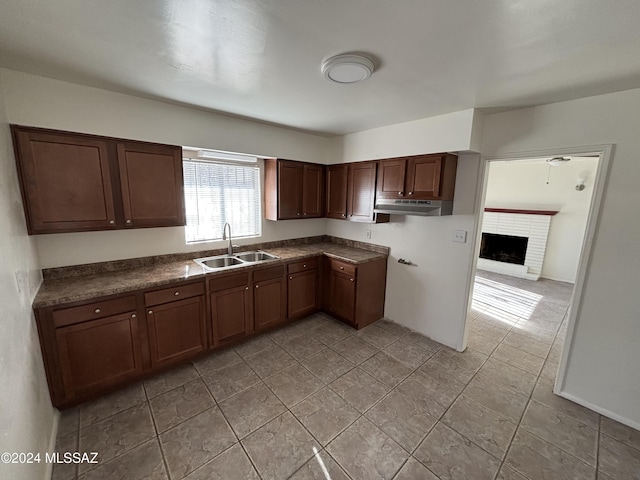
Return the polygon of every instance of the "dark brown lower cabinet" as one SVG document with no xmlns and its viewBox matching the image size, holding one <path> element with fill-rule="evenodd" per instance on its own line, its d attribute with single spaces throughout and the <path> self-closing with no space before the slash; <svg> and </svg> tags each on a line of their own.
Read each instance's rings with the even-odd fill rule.
<svg viewBox="0 0 640 480">
<path fill-rule="evenodd" d="M 284 265 L 254 271 L 253 277 L 253 311 L 255 331 L 260 331 L 282 323 L 286 320 L 286 304 L 287 286 L 285 282 L 285 274 Z"/>
<path fill-rule="evenodd" d="M 312 313 L 318 309 L 318 269 L 309 270 L 293 273 L 288 276 L 288 319 L 300 318 Z"/>
<path fill-rule="evenodd" d="M 355 324 L 356 280 L 354 275 L 349 275 L 333 270 L 330 275 L 330 311 L 342 319 Z"/>
<path fill-rule="evenodd" d="M 248 273 L 242 273 L 228 276 L 215 277 L 209 280 L 210 302 L 213 339 L 213 345 L 216 346 L 237 340 L 253 330 L 251 308 Z"/>
<path fill-rule="evenodd" d="M 63 386 L 63 394 L 67 402 L 124 382 L 142 373 L 143 369 L 139 324 L 136 312 L 128 312 L 95 320 L 91 320 L 55 329 L 55 340 Z"/>
</svg>

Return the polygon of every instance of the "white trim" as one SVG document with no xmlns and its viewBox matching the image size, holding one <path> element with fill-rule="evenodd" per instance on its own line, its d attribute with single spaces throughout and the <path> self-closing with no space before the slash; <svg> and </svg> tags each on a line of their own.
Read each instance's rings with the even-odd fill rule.
<svg viewBox="0 0 640 480">
<path fill-rule="evenodd" d="M 568 393 L 564 392 L 556 392 L 554 389 L 554 393 L 566 399 L 596 412 L 636 430 L 640 430 L 640 423 L 631 420 L 621 416 L 609 410 L 596 405 Z"/>
<path fill-rule="evenodd" d="M 478 240 L 482 226 L 482 220 L 488 180 L 488 162 L 499 160 L 518 160 L 544 157 L 580 155 L 590 155 L 599 157 L 594 184 L 594 190 L 591 200 L 586 228 L 572 298 L 570 304 L 570 310 L 567 326 L 567 332 L 553 390 L 555 394 L 568 398 L 567 394 L 563 392 L 566 368 L 573 344 L 573 339 L 576 323 L 582 308 L 582 296 L 586 275 L 590 264 L 593 240 L 599 221 L 603 194 L 609 172 L 610 162 L 614 146 L 610 144 L 593 145 L 557 148 L 533 151 L 505 153 L 490 156 L 483 159 L 476 187 L 476 212 L 474 216 L 476 222 L 476 232 L 472 239 L 475 243 L 474 254 L 471 261 L 473 267 L 468 279 L 467 313 L 471 308 L 473 285 L 479 251 L 479 244 Z M 467 318 L 465 318 L 463 331 L 459 338 L 460 352 L 466 348 Z M 587 403 L 582 400 L 571 398 L 575 402 L 581 404 Z M 598 411 L 593 405 L 587 407 Z M 629 419 L 623 422 L 629 425 Z M 607 411 L 606 416 L 613 416 Z"/>
<path fill-rule="evenodd" d="M 57 437 L 61 415 L 60 410 L 54 409 L 55 410 L 54 414 L 53 423 L 50 436 L 48 448 L 49 455 L 55 451 Z M 53 470 L 53 462 L 45 462 L 44 476 L 43 480 L 48 480 L 52 478 Z"/>
</svg>

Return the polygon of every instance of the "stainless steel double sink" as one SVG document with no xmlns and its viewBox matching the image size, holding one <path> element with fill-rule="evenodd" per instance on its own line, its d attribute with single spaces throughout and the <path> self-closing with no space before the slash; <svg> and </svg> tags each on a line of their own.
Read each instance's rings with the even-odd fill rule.
<svg viewBox="0 0 640 480">
<path fill-rule="evenodd" d="M 276 256 L 262 251 L 252 251 L 248 252 L 243 252 L 232 255 L 223 255 L 194 259 L 195 262 L 207 270 L 214 271 L 240 265 L 254 263 L 271 260 L 280 259 Z"/>
</svg>

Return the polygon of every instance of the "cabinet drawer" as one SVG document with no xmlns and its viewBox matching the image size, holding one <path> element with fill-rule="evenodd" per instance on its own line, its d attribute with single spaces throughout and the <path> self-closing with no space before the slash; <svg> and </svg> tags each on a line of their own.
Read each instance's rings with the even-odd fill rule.
<svg viewBox="0 0 640 480">
<path fill-rule="evenodd" d="M 209 288 L 210 292 L 216 292 L 234 288 L 242 286 L 248 286 L 249 282 L 249 276 L 248 272 L 238 274 L 216 277 L 209 279 Z"/>
<path fill-rule="evenodd" d="M 284 276 L 285 271 L 284 269 L 284 265 L 280 265 L 278 266 L 272 267 L 255 270 L 253 274 L 253 281 L 258 282 L 278 278 Z"/>
<path fill-rule="evenodd" d="M 54 327 L 60 327 L 82 322 L 84 321 L 97 319 L 131 311 L 136 311 L 136 299 L 134 295 L 90 303 L 85 305 L 55 310 L 52 314 Z"/>
<path fill-rule="evenodd" d="M 335 271 L 341 272 L 350 275 L 355 276 L 357 271 L 356 265 L 336 260 L 331 259 L 331 269 Z"/>
<path fill-rule="evenodd" d="M 306 270 L 317 269 L 318 267 L 318 257 L 312 258 L 297 262 L 291 263 L 288 266 L 288 272 L 289 274 L 298 272 Z"/>
<path fill-rule="evenodd" d="M 200 295 L 204 295 L 204 284 L 200 281 L 199 283 L 180 285 L 151 292 L 145 293 L 144 297 L 146 306 L 151 306 Z"/>
</svg>

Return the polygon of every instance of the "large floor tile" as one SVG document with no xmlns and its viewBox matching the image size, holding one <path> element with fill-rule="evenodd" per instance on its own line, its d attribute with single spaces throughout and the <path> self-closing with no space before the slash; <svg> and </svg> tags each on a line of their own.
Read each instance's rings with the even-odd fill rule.
<svg viewBox="0 0 640 480">
<path fill-rule="evenodd" d="M 153 438 L 156 434 L 148 404 L 142 403 L 137 405 L 108 418 L 92 424 L 80 430 L 79 450 L 83 452 L 98 452 L 98 462 L 101 464 Z M 83 462 L 79 467 L 79 474 L 95 466 Z"/>
<path fill-rule="evenodd" d="M 312 394 L 324 387 L 324 383 L 307 370 L 301 364 L 297 364 L 267 379 L 265 382 L 285 405 L 290 408 Z"/>
<path fill-rule="evenodd" d="M 194 365 L 201 375 L 207 372 L 218 370 L 242 362 L 242 358 L 238 354 L 233 348 L 228 348 L 221 351 L 215 352 L 205 357 L 199 359 L 194 362 Z"/>
<path fill-rule="evenodd" d="M 436 476 L 423 465 L 412 457 L 410 457 L 395 477 L 394 480 L 440 480 Z"/>
<path fill-rule="evenodd" d="M 211 370 L 201 376 L 217 403 L 221 402 L 234 395 L 262 381 L 256 374 L 242 359 L 240 362 L 215 370 Z"/>
<path fill-rule="evenodd" d="M 350 404 L 360 412 L 363 413 L 388 392 L 390 388 L 383 384 L 361 369 L 355 368 L 330 384 L 330 388 L 336 392 Z"/>
<path fill-rule="evenodd" d="M 147 400 L 142 382 L 99 398 L 96 400 L 83 404 L 80 408 L 80 426 L 81 428 L 98 421 L 102 420 L 125 410 L 129 408 L 142 403 Z"/>
<path fill-rule="evenodd" d="M 525 475 L 529 480 L 595 480 L 595 468 L 545 441 L 531 434 L 520 428 L 517 432 L 506 458 L 505 462 L 511 467 Z"/>
<path fill-rule="evenodd" d="M 535 387 L 532 398 L 536 401 L 554 409 L 559 412 L 569 416 L 581 423 L 595 429 L 599 429 L 599 422 L 600 414 L 554 394 L 552 385 L 547 383 L 539 382 Z"/>
<path fill-rule="evenodd" d="M 388 331 L 394 334 L 399 337 L 411 332 L 411 330 L 403 325 L 393 321 L 383 318 L 375 323 L 375 325 Z"/>
<path fill-rule="evenodd" d="M 200 378 L 196 380 L 171 390 L 152 399 L 149 402 L 157 430 L 160 433 L 212 407 L 215 403 L 204 383 Z"/>
<path fill-rule="evenodd" d="M 256 373 L 260 378 L 264 379 L 276 374 L 298 362 L 282 348 L 273 344 L 273 346 L 258 353 L 245 358 L 246 361 L 249 365 Z"/>
<path fill-rule="evenodd" d="M 378 352 L 378 349 L 358 337 L 351 336 L 329 347 L 352 363 L 357 365 L 363 362 Z"/>
<path fill-rule="evenodd" d="M 402 336 L 405 332 L 395 332 L 381 327 L 376 324 L 372 324 L 362 329 L 357 331 L 356 336 L 361 339 L 372 345 L 378 349 L 383 349 Z"/>
<path fill-rule="evenodd" d="M 78 432 L 74 431 L 65 435 L 58 435 L 56 440 L 55 451 L 61 456 L 68 452 L 78 452 Z M 77 475 L 78 465 L 74 463 L 54 463 L 53 466 L 51 480 L 75 480 Z M 76 425 L 78 419 L 76 415 Z"/>
<path fill-rule="evenodd" d="M 187 476 L 184 480 L 259 480 L 259 476 L 239 443 L 237 443 L 210 461 Z"/>
<path fill-rule="evenodd" d="M 506 335 L 504 332 L 500 332 L 486 331 L 488 332 L 476 333 L 469 335 L 467 346 L 468 348 L 485 354 L 490 355 L 500 343 Z"/>
<path fill-rule="evenodd" d="M 417 332 L 408 332 L 403 338 L 421 347 L 430 352 L 435 353 L 441 349 L 443 345 Z"/>
<path fill-rule="evenodd" d="M 605 474 L 619 480 L 640 480 L 640 450 L 635 449 L 606 435 L 600 435 L 599 462 L 599 469 Z"/>
<path fill-rule="evenodd" d="M 365 371 L 378 380 L 390 387 L 394 387 L 412 373 L 413 369 L 386 353 L 381 351 L 364 362 L 359 366 Z"/>
<path fill-rule="evenodd" d="M 333 319 L 314 330 L 312 334 L 327 346 L 331 346 L 353 335 L 354 335 L 354 330 L 350 327 L 339 321 Z"/>
<path fill-rule="evenodd" d="M 525 477 L 506 464 L 503 464 L 497 477 L 496 476 L 496 480 L 527 480 Z"/>
<path fill-rule="evenodd" d="M 597 436 L 597 431 L 579 422 L 568 416 L 535 401 L 530 401 L 520 426 L 529 432 L 587 463 L 595 466 L 596 462 Z"/>
<path fill-rule="evenodd" d="M 83 480 L 167 480 L 168 478 L 157 438 L 154 438 L 120 456 L 98 466 L 80 478 Z"/>
<path fill-rule="evenodd" d="M 435 418 L 439 418 L 453 402 L 460 392 L 452 390 L 446 385 L 442 384 L 439 380 L 432 377 L 419 370 L 415 372 L 399 385 L 396 390 L 407 397 L 415 403 L 419 405 Z"/>
<path fill-rule="evenodd" d="M 182 423 L 160 435 L 160 440 L 170 475 L 172 479 L 180 479 L 198 468 L 237 442 L 237 438 L 230 429 L 218 407 L 214 407 Z"/>
<path fill-rule="evenodd" d="M 384 349 L 384 352 L 401 362 L 410 368 L 415 369 L 419 367 L 431 357 L 435 352 L 428 350 L 413 342 L 405 336 L 400 338 L 396 341 Z"/>
<path fill-rule="evenodd" d="M 408 453 L 383 432 L 363 416 L 328 445 L 327 449 L 331 455 L 348 474 L 355 480 L 391 479 L 399 470 L 408 457 Z"/>
<path fill-rule="evenodd" d="M 496 348 L 491 357 L 496 360 L 504 362 L 534 375 L 538 375 L 544 363 L 544 359 L 502 343 Z"/>
<path fill-rule="evenodd" d="M 442 480 L 493 480 L 500 466 L 500 461 L 444 424 L 438 423 L 418 448 L 413 455 L 426 466 Z"/>
<path fill-rule="evenodd" d="M 290 412 L 285 412 L 242 440 L 242 443 L 257 469 L 261 477 L 266 480 L 278 480 L 287 478 L 295 472 L 311 458 L 320 448 L 313 438 L 307 431 L 295 418 Z"/>
<path fill-rule="evenodd" d="M 429 414 L 427 410 L 398 391 L 392 391 L 391 393 L 367 412 L 365 416 L 407 451 L 411 452 L 421 441 L 438 420 Z"/>
<path fill-rule="evenodd" d="M 148 398 L 151 399 L 177 387 L 181 386 L 198 378 L 198 372 L 192 364 L 182 365 L 144 381 L 144 387 Z"/>
<path fill-rule="evenodd" d="M 258 335 L 247 341 L 235 347 L 235 351 L 242 357 L 246 359 L 247 357 L 252 356 L 274 347 L 276 344 L 270 339 L 268 335 Z"/>
<path fill-rule="evenodd" d="M 304 366 L 326 384 L 330 383 L 350 370 L 354 368 L 354 364 L 331 349 L 328 348 L 300 362 Z"/>
<path fill-rule="evenodd" d="M 347 403 L 344 399 L 327 387 L 326 387 L 295 406 L 291 410 L 298 419 L 324 447 L 327 444 L 360 416 L 360 413 Z"/>
<path fill-rule="evenodd" d="M 442 419 L 444 423 L 497 458 L 503 459 L 516 429 L 516 425 L 483 406 L 461 395 L 454 403 Z"/>
<path fill-rule="evenodd" d="M 504 385 L 527 397 L 530 395 L 536 382 L 536 376 L 525 371 L 490 357 L 487 361 L 481 368 L 478 373 L 497 383 Z"/>
<path fill-rule="evenodd" d="M 640 431 L 627 426 L 603 416 L 601 423 L 601 432 L 606 435 L 625 444 L 638 450 L 640 450 Z"/>
<path fill-rule="evenodd" d="M 351 480 L 344 471 L 326 451 L 322 450 L 314 454 L 314 456 L 293 475 L 289 480 Z"/>
<path fill-rule="evenodd" d="M 281 344 L 281 347 L 297 360 L 300 361 L 313 355 L 326 348 L 326 345 L 315 337 L 311 336 L 300 336 Z"/>
<path fill-rule="evenodd" d="M 237 436 L 241 438 L 254 431 L 286 410 L 284 404 L 270 391 L 266 385 L 260 383 L 220 403 L 219 406 L 231 425 Z"/>
<path fill-rule="evenodd" d="M 504 385 L 497 383 L 482 375 L 478 374 L 472 380 L 463 391 L 463 395 L 491 410 L 515 424 L 519 423 L 529 399 L 527 397 Z"/>
<path fill-rule="evenodd" d="M 545 359 L 551 348 L 551 344 L 547 342 L 538 340 L 529 335 L 524 334 L 511 330 L 503 340 L 504 344 L 528 353 Z"/>
<path fill-rule="evenodd" d="M 79 428 L 80 408 L 82 407 L 77 407 L 68 409 L 62 411 L 58 424 L 58 428 L 57 435 L 59 437 L 67 435 L 71 433 L 78 432 Z"/>
</svg>

